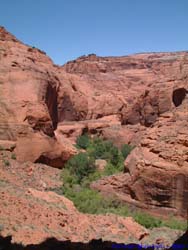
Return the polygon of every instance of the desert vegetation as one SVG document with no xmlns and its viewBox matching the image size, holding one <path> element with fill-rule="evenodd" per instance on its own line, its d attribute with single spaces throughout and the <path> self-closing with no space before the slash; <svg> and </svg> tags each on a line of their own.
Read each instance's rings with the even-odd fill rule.
<svg viewBox="0 0 188 250">
<path fill-rule="evenodd" d="M 97 191 L 91 189 L 90 185 L 92 181 L 96 181 L 104 176 L 111 175 L 123 171 L 124 161 L 134 147 L 126 144 L 120 149 L 113 145 L 113 143 L 109 141 L 105 141 L 96 137 L 92 139 L 86 134 L 77 138 L 77 148 L 86 150 L 73 157 L 66 163 L 65 167 L 62 171 L 62 181 L 63 179 L 62 193 L 68 198 L 73 201 L 75 205 L 80 212 L 94 214 L 100 214 L 113 213 L 122 216 L 131 216 L 140 224 L 147 228 L 151 228 L 165 226 L 175 229 L 179 229 L 184 230 L 186 227 L 186 222 L 175 220 L 172 216 L 167 220 L 163 220 L 160 218 L 154 217 L 133 207 L 131 207 L 126 204 L 119 201 L 114 197 L 104 197 Z M 99 171 L 95 166 L 95 159 L 104 159 L 107 163 L 103 171 Z"/>
</svg>

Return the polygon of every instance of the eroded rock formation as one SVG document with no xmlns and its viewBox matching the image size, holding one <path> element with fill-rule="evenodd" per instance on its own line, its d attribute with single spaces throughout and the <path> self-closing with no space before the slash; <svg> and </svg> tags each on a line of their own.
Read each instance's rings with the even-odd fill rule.
<svg viewBox="0 0 188 250">
<path fill-rule="evenodd" d="M 187 216 L 188 198 L 187 200 L 188 178 L 188 174 L 187 170 L 188 166 L 188 141 L 187 143 L 188 131 L 187 127 L 188 123 L 188 100 L 186 96 L 185 98 L 179 106 L 172 109 L 172 110 L 161 115 L 155 123 L 152 128 L 147 128 L 140 136 L 140 141 L 125 161 L 125 173 L 114 177 L 108 177 L 93 184 L 93 187 L 104 192 L 109 192 L 116 194 L 120 199 L 146 209 L 151 209 L 168 214 L 171 212 L 176 214 L 179 213 L 185 217 Z M 139 137 L 139 131 L 136 136 Z"/>
<path fill-rule="evenodd" d="M 0 222 L 4 226 L 1 233 L 4 237 L 11 234 L 15 242 L 23 241 L 27 244 L 40 242 L 47 237 L 75 241 L 88 242 L 93 239 L 114 240 L 118 242 L 124 241 L 128 242 L 129 236 L 137 240 L 144 236 L 147 232 L 130 218 L 124 219 L 115 215 L 105 216 L 84 215 L 78 212 L 70 201 L 52 192 L 48 192 L 50 187 L 55 189 L 54 183 L 58 180 L 53 174 L 59 175 L 58 169 L 49 170 L 48 166 L 38 167 L 42 163 L 58 168 L 62 168 L 65 162 L 78 151 L 73 146 L 77 137 L 86 132 L 100 135 L 107 139 L 111 139 L 116 145 L 120 146 L 125 143 L 131 143 L 137 146 L 132 152 L 125 162 L 125 172 L 114 176 L 107 177 L 92 184 L 93 188 L 116 195 L 124 201 L 146 209 L 154 209 L 159 212 L 164 211 L 184 215 L 188 204 L 187 197 L 188 139 L 188 52 L 158 53 L 150 53 L 119 57 L 99 57 L 93 54 L 81 57 L 62 66 L 54 65 L 50 58 L 41 50 L 25 45 L 1 27 L 0 33 L 0 144 L 2 153 L 0 157 L 1 212 L 3 216 Z M 45 177 L 45 171 L 54 179 L 53 184 Z M 15 155 L 8 165 L 4 155 L 10 158 Z M 41 174 L 40 178 L 37 177 L 38 170 Z M 79 231 L 82 225 L 83 231 Z"/>
<path fill-rule="evenodd" d="M 137 241 L 145 237 L 149 234 L 147 230 L 138 224 L 131 218 L 124 218 L 113 214 L 103 215 L 93 215 L 83 214 L 78 211 L 70 200 L 49 190 L 58 189 L 61 185 L 61 181 L 59 181 L 59 170 L 40 164 L 35 164 L 29 163 L 19 164 L 13 159 L 10 166 L 6 166 L 0 165 L 0 196 L 1 200 L 0 219 L 0 235 L 4 237 L 12 235 L 12 243 L 17 243 L 21 242 L 23 245 L 38 244 L 48 238 L 55 238 L 60 241 L 66 241 L 87 243 L 92 240 L 100 239 L 104 241 L 112 241 L 122 243 L 124 242 L 131 243 L 130 240 Z"/>
<path fill-rule="evenodd" d="M 0 140 L 15 141 L 15 152 L 19 161 L 27 161 L 48 163 L 55 167 L 62 167 L 65 161 L 76 152 L 72 148 L 68 149 L 59 144 L 55 138 L 54 131 L 56 129 L 58 122 L 58 94 L 59 80 L 54 71 L 54 67 L 52 61 L 47 57 L 45 53 L 35 48 L 29 47 L 23 44 L 16 39 L 3 28 L 0 28 L 0 87 Z"/>
</svg>

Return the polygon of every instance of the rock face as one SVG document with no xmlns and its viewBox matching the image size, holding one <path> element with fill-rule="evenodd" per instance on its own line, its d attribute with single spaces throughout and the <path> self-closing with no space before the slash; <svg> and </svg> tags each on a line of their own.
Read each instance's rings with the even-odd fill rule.
<svg viewBox="0 0 188 250">
<path fill-rule="evenodd" d="M 106 116 L 102 118 L 75 122 L 76 121 L 62 122 L 59 123 L 57 128 L 56 133 L 61 134 L 63 137 L 71 139 L 71 141 L 75 143 L 78 136 L 83 135 L 81 134 L 88 133 L 94 135 L 98 135 L 103 134 L 106 129 L 112 129 L 121 130 L 121 123 L 119 117 L 115 115 L 111 116 Z M 111 136 L 107 134 L 106 137 L 108 138 Z"/>
<path fill-rule="evenodd" d="M 130 183 L 132 193 L 137 200 L 143 203 L 156 206 L 174 208 L 179 212 L 186 217 L 187 215 L 188 200 L 187 191 L 188 193 L 187 178 L 188 174 L 187 170 L 188 166 L 188 143 L 187 141 L 188 131 L 187 127 L 188 123 L 188 100 L 186 97 L 177 108 L 159 118 L 153 127 L 147 130 L 144 135 L 139 147 L 128 157 L 125 163 L 127 171 L 130 173 L 131 177 L 131 185 Z"/>
<path fill-rule="evenodd" d="M 119 115 L 122 126 L 108 126 L 108 128 L 103 128 L 101 133 L 105 138 L 112 139 L 115 143 L 135 142 L 138 147 L 134 150 L 125 163 L 126 167 L 124 172 L 129 173 L 119 194 L 121 198 L 142 207 L 155 208 L 160 212 L 160 208 L 165 208 L 164 213 L 171 211 L 186 216 L 187 202 L 187 159 L 188 149 L 186 141 L 187 135 L 187 117 L 188 103 L 187 99 L 188 89 L 188 52 L 182 52 L 180 53 L 161 53 L 139 54 L 133 56 L 123 57 L 107 57 L 103 58 L 92 55 L 80 58 L 72 62 L 68 63 L 62 68 L 67 72 L 73 76 L 79 78 L 77 82 L 72 79 L 72 83 L 75 89 L 80 91 L 84 94 L 88 104 L 85 110 L 85 119 L 99 119 L 100 116 Z M 105 189 L 109 192 L 113 185 L 116 195 L 122 182 L 117 178 L 116 184 L 111 185 L 111 177 L 106 181 L 94 185 L 99 191 Z"/>
<path fill-rule="evenodd" d="M 56 238 L 57 240 L 64 241 L 68 240 L 72 242 L 87 242 L 98 239 L 120 243 L 126 242 L 131 244 L 130 240 L 137 242 L 148 235 L 148 231 L 143 227 L 138 224 L 131 218 L 125 218 L 111 214 L 107 215 L 93 215 L 83 214 L 77 211 L 72 202 L 62 195 L 60 195 L 48 190 L 60 188 L 61 184 L 59 180 L 59 170 L 40 164 L 34 164 L 30 163 L 18 164 L 15 160 L 11 160 L 9 166 L 4 166 L 0 160 L 0 196 L 1 200 L 0 219 L 0 235 L 4 237 L 12 235 L 12 243 L 22 243 L 23 245 L 36 244 L 40 243 L 48 238 Z"/>
<path fill-rule="evenodd" d="M 72 138 L 86 131 L 103 134 L 105 138 L 115 139 L 117 132 L 121 130 L 121 125 L 134 124 L 141 125 L 145 127 L 151 126 L 157 120 L 158 116 L 181 104 L 187 92 L 187 80 L 188 56 L 188 52 L 172 53 L 159 53 L 139 54 L 131 56 L 121 57 L 99 57 L 92 55 L 81 57 L 74 61 L 68 63 L 61 67 L 55 65 L 45 53 L 35 48 L 27 46 L 22 43 L 1 27 L 0 30 L 0 79 L 1 89 L 0 96 L 1 100 L 0 107 L 0 140 L 18 141 L 18 150 L 16 147 L 16 152 L 20 160 L 27 159 L 34 162 L 38 159 L 46 159 L 44 163 L 49 162 L 57 162 L 51 165 L 60 167 L 67 158 L 63 159 L 64 154 L 69 157 L 73 154 L 60 149 L 57 158 L 52 152 L 54 147 L 57 148 L 54 131 L 57 127 L 64 126 L 64 123 L 71 122 L 76 126 L 75 121 L 79 121 L 90 120 L 89 125 L 85 125 L 83 129 L 79 129 Z M 24 147 L 20 150 L 19 142 L 22 137 L 27 138 L 31 141 L 27 145 L 25 153 Z M 37 149 L 38 154 L 32 153 L 39 141 L 36 137 L 42 137 L 44 142 L 41 141 L 41 147 Z M 121 144 L 125 141 L 130 142 L 133 134 L 128 132 L 129 136 L 125 136 L 119 143 Z M 66 133 L 71 134 L 72 126 Z M 124 133 L 120 131 L 121 139 Z M 128 131 L 126 127 L 123 131 Z M 27 154 L 29 150 L 32 154 Z"/>
<path fill-rule="evenodd" d="M 72 155 L 74 154 L 71 149 L 67 150 L 57 143 L 54 135 L 54 131 L 57 127 L 58 121 L 58 91 L 59 81 L 54 72 L 54 67 L 52 62 L 45 54 L 45 53 L 35 48 L 28 47 L 20 42 L 4 29 L 4 28 L 0 28 L 0 87 L 0 140 L 16 141 L 15 152 L 18 160 L 23 161 L 41 162 L 50 164 L 55 167 L 62 167 L 64 162 Z"/>
<path fill-rule="evenodd" d="M 85 114 L 87 119 L 103 117 L 116 114 L 120 116 L 121 126 L 110 125 L 106 128 L 103 128 L 101 132 L 104 138 L 111 139 L 119 146 L 124 143 L 135 143 L 138 147 L 134 150 L 125 163 L 126 180 L 123 186 L 121 180 L 117 178 L 116 182 L 112 184 L 111 177 L 92 185 L 97 189 L 103 191 L 112 192 L 112 188 L 115 194 L 125 201 L 144 208 L 154 208 L 159 213 L 163 212 L 168 215 L 169 211 L 186 216 L 187 202 L 187 156 L 188 150 L 186 142 L 187 134 L 187 116 L 188 104 L 187 100 L 188 88 L 188 52 L 182 52 L 180 53 L 162 53 L 140 54 L 127 57 L 103 58 L 92 55 L 86 57 L 82 57 L 72 62 L 67 63 L 63 68 L 66 72 L 80 78 L 80 82 L 83 81 L 82 85 L 77 81 L 73 85 L 87 96 L 88 104 Z M 87 82 L 89 87 L 85 88 Z"/>
<path fill-rule="evenodd" d="M 122 126 L 108 126 L 108 128 L 103 128 L 101 133 L 105 138 L 113 140 L 116 144 L 131 143 L 135 143 L 138 147 L 134 150 L 125 163 L 126 180 L 123 187 L 120 179 L 117 178 L 116 182 L 112 184 L 111 177 L 105 179 L 104 183 L 102 180 L 92 186 L 101 191 L 111 192 L 114 188 L 114 193 L 126 201 L 137 205 L 144 208 L 155 208 L 160 214 L 164 207 L 164 213 L 179 213 L 186 216 L 187 202 L 187 160 L 188 148 L 186 143 L 187 131 L 187 116 L 188 104 L 187 100 L 188 88 L 188 52 L 181 52 L 179 53 L 161 53 L 139 54 L 133 56 L 123 57 L 107 57 L 103 58 L 92 55 L 87 56 L 68 63 L 63 67 L 66 72 L 80 78 L 80 82 L 83 81 L 83 86 L 77 81 L 73 85 L 83 93 L 87 82 L 89 86 L 85 92 L 88 102 L 85 119 L 99 119 L 100 116 L 119 115 Z"/>
<path fill-rule="evenodd" d="M 145 126 L 149 126 L 155 122 L 158 116 L 174 107 L 176 101 L 174 95 L 182 94 L 177 90 L 183 88 L 186 83 L 188 61 L 187 52 L 182 52 L 178 53 L 158 53 L 140 54 L 124 57 L 99 57 L 92 55 L 79 58 L 72 62 L 68 63 L 62 68 L 72 76 L 71 81 L 74 88 L 75 92 L 81 92 L 87 100 L 88 105 L 85 109 L 85 115 L 87 119 L 99 118 L 99 117 L 108 115 L 117 114 L 121 115 L 121 120 L 123 124 L 135 124 L 140 123 Z"/>
<path fill-rule="evenodd" d="M 188 144 L 187 139 L 188 135 L 188 131 L 187 127 L 188 123 L 188 100 L 187 96 L 180 105 L 171 111 L 164 114 L 158 119 L 152 128 L 147 128 L 142 136 L 139 144 L 131 153 L 125 161 L 125 173 L 112 177 L 107 177 L 93 184 L 92 187 L 103 192 L 110 192 L 115 194 L 122 200 L 135 205 L 146 209 L 150 209 L 159 213 L 164 212 L 165 214 L 171 212 L 175 214 L 180 214 L 185 217 L 187 216 L 188 198 L 188 183 L 187 179 L 188 173 Z"/>
<path fill-rule="evenodd" d="M 171 211 L 184 216 L 188 203 L 187 197 L 188 179 L 188 128 L 188 52 L 158 53 L 137 54 L 132 56 L 114 57 L 98 57 L 94 54 L 81 57 L 62 66 L 54 65 L 50 58 L 41 50 L 25 45 L 0 26 L 0 149 L 10 157 L 17 158 L 21 168 L 23 162 L 34 163 L 28 173 L 32 178 L 27 187 L 18 187 L 19 177 L 14 172 L 8 177 L 2 172 L 6 182 L 1 181 L 2 187 L 1 198 L 2 202 L 1 209 L 5 214 L 6 225 L 3 231 L 4 237 L 10 233 L 19 241 L 32 242 L 39 242 L 49 235 L 59 238 L 63 237 L 75 241 L 88 241 L 97 237 L 108 240 L 108 236 L 112 238 L 117 236 L 126 241 L 130 235 L 138 239 L 145 233 L 145 229 L 141 228 L 131 219 L 125 219 L 115 216 L 99 216 L 83 215 L 78 212 L 70 201 L 53 193 L 45 192 L 49 185 L 46 180 L 37 180 L 31 175 L 40 163 L 58 168 L 62 168 L 65 162 L 78 151 L 73 146 L 77 137 L 86 132 L 100 135 L 107 139 L 111 139 L 116 145 L 120 146 L 125 143 L 131 143 L 137 145 L 125 162 L 125 172 L 115 176 L 107 177 L 93 184 L 93 188 L 106 192 L 115 193 L 120 199 L 143 208 L 155 208 L 161 213 L 162 207 L 167 213 Z M 26 222 L 14 231 L 13 225 L 18 221 Z M 8 164 L 2 153 L 0 158 L 2 166 Z M 35 228 L 29 227 L 31 219 Z M 27 175 L 27 171 L 23 168 L 24 176 Z M 122 228 L 118 228 L 118 224 L 123 224 Z M 42 228 L 43 222 L 48 227 Z M 33 211 L 31 218 L 27 216 Z M 84 226 L 80 233 L 80 225 Z M 10 181 L 13 175 L 14 182 Z M 25 179 L 20 182 L 24 185 Z M 15 169 L 19 170 L 19 164 Z M 33 235 L 32 239 L 27 235 Z M 56 207 L 57 202 L 60 207 Z M 31 185 L 33 180 L 35 184 Z"/>
<path fill-rule="evenodd" d="M 43 164 L 33 164 L 29 162 L 21 164 L 14 160 L 10 160 L 10 166 L 4 166 L 0 160 L 0 196 L 1 200 L 0 219 L 0 246 L 3 247 L 1 237 L 4 238 L 11 235 L 11 244 L 23 244 L 27 250 L 33 249 L 34 245 L 40 244 L 48 239 L 55 239 L 59 242 L 58 246 L 68 241 L 72 244 L 79 243 L 86 244 L 92 240 L 96 241 L 100 239 L 101 243 L 107 241 L 115 243 L 113 244 L 121 243 L 128 244 L 132 243 L 153 245 L 162 235 L 167 241 L 166 245 L 170 246 L 182 231 L 176 231 L 165 228 L 150 231 L 137 224 L 131 217 L 124 218 L 113 214 L 103 215 L 93 215 L 83 214 L 77 211 L 72 202 L 62 195 L 59 195 L 50 190 L 58 189 L 61 185 L 59 178 L 60 170 L 48 166 Z M 51 241 L 51 244 L 42 248 L 42 246 L 36 249 L 54 249 L 55 242 Z M 111 249 L 113 243 L 111 243 L 107 249 Z M 4 153 L 2 151 L 0 155 Z M 5 247 L 4 249 L 9 249 Z"/>
</svg>

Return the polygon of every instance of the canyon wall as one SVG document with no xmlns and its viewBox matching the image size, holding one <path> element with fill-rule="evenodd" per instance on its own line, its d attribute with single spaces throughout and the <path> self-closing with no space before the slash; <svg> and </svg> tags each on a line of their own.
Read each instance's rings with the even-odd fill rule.
<svg viewBox="0 0 188 250">
<path fill-rule="evenodd" d="M 30 161 L 36 163 L 43 163 L 58 168 L 62 168 L 65 162 L 78 151 L 73 145 L 77 137 L 86 132 L 100 135 L 107 139 L 113 140 L 116 145 L 120 146 L 125 143 L 133 143 L 136 147 L 125 162 L 125 172 L 122 177 L 117 178 L 112 182 L 111 177 L 94 184 L 93 187 L 103 191 L 111 189 L 122 198 L 140 206 L 147 207 L 167 208 L 184 214 L 187 206 L 187 185 L 188 145 L 187 141 L 188 109 L 188 52 L 156 53 L 147 53 L 118 57 L 99 57 L 93 54 L 81 57 L 62 66 L 54 65 L 50 58 L 42 51 L 33 47 L 24 44 L 1 27 L 0 34 L 0 145 L 7 145 L 8 150 L 15 153 L 19 162 Z"/>
</svg>

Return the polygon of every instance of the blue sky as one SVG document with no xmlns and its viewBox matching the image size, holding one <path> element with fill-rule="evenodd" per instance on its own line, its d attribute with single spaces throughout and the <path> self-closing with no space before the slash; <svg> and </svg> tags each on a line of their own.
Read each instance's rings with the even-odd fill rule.
<svg viewBox="0 0 188 250">
<path fill-rule="evenodd" d="M 4 27 L 25 43 L 39 48 L 43 50 L 52 58 L 54 62 L 61 65 L 82 55 L 93 53 L 102 56 L 118 56 L 142 52 L 175 51 L 188 50 L 188 0 L 0 0 L 0 7 L 1 11 L 0 18 L 0 25 Z"/>
</svg>

